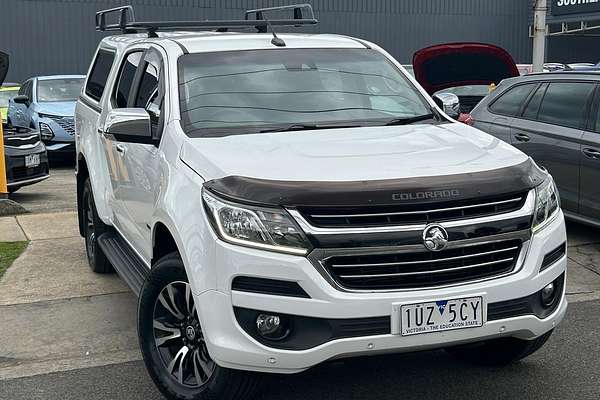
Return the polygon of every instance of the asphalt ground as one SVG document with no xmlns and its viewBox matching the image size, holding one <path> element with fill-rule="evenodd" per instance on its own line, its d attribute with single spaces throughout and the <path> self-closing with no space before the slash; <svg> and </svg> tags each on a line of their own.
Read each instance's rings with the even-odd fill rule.
<svg viewBox="0 0 600 400">
<path fill-rule="evenodd" d="M 457 362 L 442 351 L 431 351 L 416 353 L 359 358 L 323 364 L 301 374 L 285 376 L 279 375 L 265 375 L 261 386 L 265 391 L 256 397 L 261 400 L 296 400 L 371 399 L 375 400 L 448 399 L 511 399 L 538 399 L 542 400 L 565 399 L 596 400 L 600 398 L 600 336 L 598 332 L 598 317 L 600 313 L 600 300 L 571 304 L 566 318 L 545 346 L 532 356 L 521 362 L 504 368 L 483 368 Z M 22 400 L 116 399 L 141 400 L 162 399 L 147 375 L 142 362 L 139 361 L 4 381 L 0 381 L 0 399 Z"/>
<path fill-rule="evenodd" d="M 16 192 L 9 195 L 9 198 L 19 203 L 29 211 L 33 213 L 62 212 L 60 211 L 74 211 L 77 209 L 76 200 L 76 184 L 74 166 L 72 162 L 63 161 L 55 162 L 51 164 L 49 178 L 39 183 L 21 188 Z"/>
</svg>

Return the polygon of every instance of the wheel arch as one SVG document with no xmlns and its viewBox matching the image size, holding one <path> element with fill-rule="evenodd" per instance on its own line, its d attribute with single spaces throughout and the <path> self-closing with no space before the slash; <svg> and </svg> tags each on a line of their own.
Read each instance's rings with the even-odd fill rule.
<svg viewBox="0 0 600 400">
<path fill-rule="evenodd" d="M 151 265 L 153 265 L 161 258 L 171 253 L 176 252 L 181 253 L 175 237 L 171 232 L 167 225 L 160 221 L 159 221 L 154 224 L 152 232 L 152 252 Z"/>
<path fill-rule="evenodd" d="M 80 153 L 77 157 L 76 164 L 76 187 L 78 218 L 78 224 L 79 232 L 82 237 L 84 236 L 83 215 L 83 195 L 84 185 L 86 180 L 89 176 L 89 172 L 88 168 L 87 163 L 84 156 Z"/>
</svg>

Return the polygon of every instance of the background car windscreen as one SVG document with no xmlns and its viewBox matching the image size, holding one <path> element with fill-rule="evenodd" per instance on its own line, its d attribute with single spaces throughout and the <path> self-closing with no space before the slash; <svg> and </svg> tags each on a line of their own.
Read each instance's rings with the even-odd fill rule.
<svg viewBox="0 0 600 400">
<path fill-rule="evenodd" d="M 198 136 L 252 132 L 269 127 L 293 124 L 323 124 L 339 122 L 366 121 L 419 116 L 430 112 L 427 102 L 398 69 L 383 56 L 373 50 L 363 49 L 277 49 L 267 50 L 225 52 L 183 55 L 179 60 L 179 84 L 182 125 L 187 134 Z"/>
<path fill-rule="evenodd" d="M 18 88 L 13 89 L 15 90 L 4 90 L 0 89 L 0 107 L 7 107 L 9 99 L 10 99 L 16 96 L 18 92 Z"/>
<path fill-rule="evenodd" d="M 74 78 L 72 79 L 62 79 L 38 80 L 37 87 L 37 100 L 41 102 L 68 101 L 76 101 L 82 89 L 83 79 L 79 78 Z"/>
</svg>

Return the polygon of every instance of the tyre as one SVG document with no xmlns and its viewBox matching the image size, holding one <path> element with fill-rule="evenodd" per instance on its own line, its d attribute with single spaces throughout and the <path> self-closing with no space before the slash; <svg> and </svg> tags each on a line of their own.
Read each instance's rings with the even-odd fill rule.
<svg viewBox="0 0 600 400">
<path fill-rule="evenodd" d="M 181 259 L 177 253 L 173 253 L 160 259 L 153 267 L 141 290 L 138 313 L 138 332 L 141 350 L 146 367 L 150 376 L 163 395 L 168 399 L 187 400 L 238 400 L 251 399 L 256 390 L 259 374 L 223 368 L 217 365 L 211 358 L 207 348 L 189 284 Z"/>
<path fill-rule="evenodd" d="M 445 349 L 449 354 L 458 359 L 467 362 L 479 365 L 494 366 L 503 366 L 520 360 L 534 353 L 544 345 L 552 334 L 552 330 L 533 340 L 525 340 L 514 338 L 501 338 L 479 343 L 458 346 Z"/>
<path fill-rule="evenodd" d="M 82 213 L 84 224 L 84 233 L 86 253 L 89 265 L 92 270 L 97 273 L 109 273 L 113 271 L 112 266 L 98 245 L 97 240 L 101 235 L 109 230 L 108 226 L 104 224 L 98 216 L 93 196 L 90 180 L 87 178 L 85 182 L 82 197 L 81 207 L 83 207 Z"/>
</svg>

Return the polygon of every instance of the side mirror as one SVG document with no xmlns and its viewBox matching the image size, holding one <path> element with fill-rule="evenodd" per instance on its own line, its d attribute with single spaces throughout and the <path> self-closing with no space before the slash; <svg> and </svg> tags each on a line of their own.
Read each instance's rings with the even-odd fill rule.
<svg viewBox="0 0 600 400">
<path fill-rule="evenodd" d="M 26 95 L 18 95 L 13 98 L 13 102 L 17 104 L 23 104 L 27 106 L 29 106 L 30 102 L 30 100 L 28 96 Z"/>
<path fill-rule="evenodd" d="M 457 95 L 447 92 L 438 93 L 433 96 L 434 101 L 450 118 L 457 119 L 460 115 L 460 101 Z"/>
<path fill-rule="evenodd" d="M 150 116 L 145 109 L 137 108 L 122 108 L 109 111 L 104 124 L 104 134 L 111 135 L 118 141 L 136 143 L 155 144 L 156 142 L 152 137 L 151 121 Z"/>
</svg>

